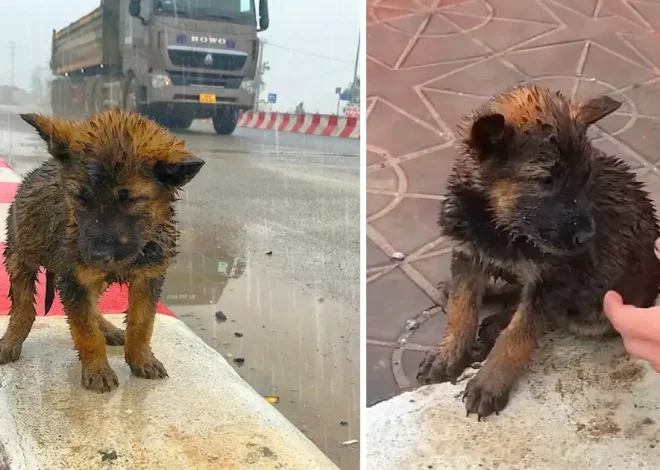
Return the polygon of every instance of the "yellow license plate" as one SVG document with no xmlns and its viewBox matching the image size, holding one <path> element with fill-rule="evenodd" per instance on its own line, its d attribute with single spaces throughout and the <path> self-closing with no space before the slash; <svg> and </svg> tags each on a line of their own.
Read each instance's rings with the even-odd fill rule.
<svg viewBox="0 0 660 470">
<path fill-rule="evenodd" d="M 200 103 L 216 103 L 216 96 L 213 94 L 200 94 L 199 99 Z"/>
</svg>

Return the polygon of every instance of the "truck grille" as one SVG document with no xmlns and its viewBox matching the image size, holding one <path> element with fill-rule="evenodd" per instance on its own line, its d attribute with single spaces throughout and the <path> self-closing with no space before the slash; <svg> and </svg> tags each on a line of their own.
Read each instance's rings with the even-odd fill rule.
<svg viewBox="0 0 660 470">
<path fill-rule="evenodd" d="M 168 75 L 170 76 L 173 85 L 186 87 L 191 86 L 210 86 L 214 87 L 218 86 L 230 89 L 239 89 L 243 78 L 223 75 L 191 72 L 168 71 Z"/>
<path fill-rule="evenodd" d="M 175 66 L 195 68 L 202 68 L 218 70 L 237 71 L 242 69 L 246 62 L 247 56 L 222 53 L 212 53 L 200 51 L 196 51 L 169 49 L 168 52 L 170 59 Z M 213 60 L 211 65 L 205 65 L 205 59 L 209 54 Z"/>
</svg>

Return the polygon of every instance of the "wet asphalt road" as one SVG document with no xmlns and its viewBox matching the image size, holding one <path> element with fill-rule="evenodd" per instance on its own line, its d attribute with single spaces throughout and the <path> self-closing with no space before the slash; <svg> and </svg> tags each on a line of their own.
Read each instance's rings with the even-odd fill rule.
<svg viewBox="0 0 660 470">
<path fill-rule="evenodd" d="M 206 160 L 206 165 L 183 194 L 177 210 L 182 248 L 176 265 L 169 272 L 162 300 L 209 345 L 219 351 L 260 394 L 277 396 L 281 400 L 274 405 L 336 462 L 340 468 L 350 470 L 359 468 L 358 446 L 343 446 L 342 442 L 359 438 L 359 141 L 258 131 L 243 129 L 230 136 L 217 136 L 209 123 L 197 122 L 182 136 L 197 155 Z M 42 143 L 12 108 L 0 108 L 0 154 L 21 176 L 47 158 Z M 218 322 L 215 313 L 222 312 L 228 320 Z"/>
</svg>

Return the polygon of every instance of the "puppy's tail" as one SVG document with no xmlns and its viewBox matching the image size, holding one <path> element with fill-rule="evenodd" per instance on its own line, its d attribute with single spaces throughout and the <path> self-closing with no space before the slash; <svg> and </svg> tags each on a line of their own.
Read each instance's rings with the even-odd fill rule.
<svg viewBox="0 0 660 470">
<path fill-rule="evenodd" d="M 45 301 L 44 316 L 48 313 L 51 308 L 54 301 L 55 293 L 55 277 L 54 273 L 50 272 L 51 271 L 46 270 L 46 282 L 45 297 Z"/>
</svg>

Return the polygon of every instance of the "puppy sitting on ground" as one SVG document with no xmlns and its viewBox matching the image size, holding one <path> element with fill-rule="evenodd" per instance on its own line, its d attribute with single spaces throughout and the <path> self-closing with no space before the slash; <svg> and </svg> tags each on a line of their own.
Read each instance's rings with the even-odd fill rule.
<svg viewBox="0 0 660 470">
<path fill-rule="evenodd" d="M 46 312 L 53 303 L 55 285 L 59 291 L 82 367 L 82 386 L 101 393 L 118 387 L 118 377 L 108 364 L 105 344 L 116 345 L 125 344 L 125 358 L 134 376 L 152 379 L 167 377 L 166 369 L 153 355 L 150 345 L 155 313 L 167 269 L 176 256 L 177 232 L 174 219 L 174 204 L 178 191 L 200 171 L 205 162 L 187 152 L 184 143 L 153 122 L 139 115 L 116 110 L 99 113 L 85 121 L 66 121 L 29 113 L 21 116 L 46 141 L 52 157 L 25 177 L 8 212 L 5 266 L 10 278 L 10 296 L 12 303 L 8 328 L 0 342 L 0 365 L 16 361 L 35 320 L 35 284 L 40 267 L 46 270 Z M 98 299 L 108 285 L 116 282 L 129 284 L 129 306 L 127 312 L 125 333 L 102 317 L 97 310 Z"/>
<path fill-rule="evenodd" d="M 534 86 L 516 88 L 496 97 L 461 124 L 462 151 L 449 180 L 447 198 L 441 208 L 439 223 L 443 233 L 455 241 L 447 303 L 447 328 L 440 343 L 420 364 L 418 379 L 423 383 L 454 381 L 470 363 L 478 325 L 478 312 L 487 283 L 491 277 L 519 285 L 522 291 L 516 308 L 483 320 L 478 336 L 495 338 L 486 362 L 468 383 L 463 396 L 468 414 L 476 413 L 479 418 L 501 411 L 508 403 L 509 392 L 524 369 L 545 326 L 564 326 L 577 335 L 596 337 L 616 334 L 602 311 L 603 296 L 610 288 L 622 294 L 624 302 L 645 308 L 653 304 L 660 286 L 660 263 L 653 253 L 653 243 L 660 233 L 653 206 L 647 194 L 625 163 L 594 148 L 587 139 L 587 127 L 618 109 L 621 103 L 603 95 L 580 104 L 567 99 L 561 93 Z"/>
</svg>

